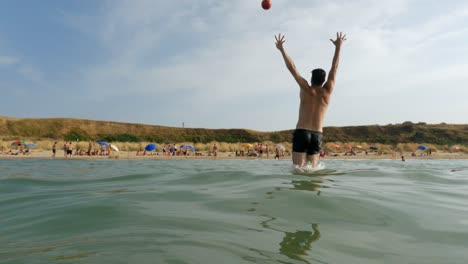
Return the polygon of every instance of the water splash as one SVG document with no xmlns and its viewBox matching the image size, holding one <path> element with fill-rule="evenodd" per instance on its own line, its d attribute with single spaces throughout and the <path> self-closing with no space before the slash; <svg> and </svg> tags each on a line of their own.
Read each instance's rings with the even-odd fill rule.
<svg viewBox="0 0 468 264">
<path fill-rule="evenodd" d="M 318 163 L 316 167 L 314 167 L 310 164 L 307 164 L 303 166 L 295 165 L 293 165 L 291 172 L 295 174 L 304 174 L 304 173 L 308 174 L 315 173 L 319 171 L 323 170 L 326 168 L 325 164 L 321 163 Z"/>
</svg>

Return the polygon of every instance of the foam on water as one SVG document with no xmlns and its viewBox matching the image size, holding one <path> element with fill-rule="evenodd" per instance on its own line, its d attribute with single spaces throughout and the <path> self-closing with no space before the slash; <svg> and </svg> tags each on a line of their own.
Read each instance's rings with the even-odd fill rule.
<svg viewBox="0 0 468 264">
<path fill-rule="evenodd" d="M 309 163 L 303 166 L 295 165 L 293 163 L 291 172 L 296 174 L 311 173 L 311 174 L 314 173 L 321 171 L 319 170 L 324 170 L 326 167 L 324 163 L 318 163 L 316 167 L 313 167 L 312 164 Z"/>
</svg>

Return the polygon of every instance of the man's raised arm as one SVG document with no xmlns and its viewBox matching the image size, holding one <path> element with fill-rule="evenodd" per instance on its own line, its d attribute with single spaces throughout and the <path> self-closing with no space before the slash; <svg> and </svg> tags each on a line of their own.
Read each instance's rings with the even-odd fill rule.
<svg viewBox="0 0 468 264">
<path fill-rule="evenodd" d="M 288 69 L 293 76 L 296 81 L 302 89 L 307 89 L 308 85 L 307 81 L 301 76 L 297 70 L 295 65 L 284 49 L 283 45 L 285 42 L 284 37 L 285 36 L 280 34 L 277 36 L 275 36 L 276 42 L 276 46 L 280 51 L 282 55 Z"/>
<path fill-rule="evenodd" d="M 335 50 L 332 63 L 331 69 L 330 69 L 327 81 L 324 87 L 326 89 L 331 93 L 335 85 L 335 79 L 338 66 L 339 62 L 340 54 L 341 47 L 344 42 L 346 39 L 346 35 L 344 35 L 340 32 L 338 33 L 337 31 L 337 36 L 336 40 L 330 39 L 335 46 Z"/>
</svg>

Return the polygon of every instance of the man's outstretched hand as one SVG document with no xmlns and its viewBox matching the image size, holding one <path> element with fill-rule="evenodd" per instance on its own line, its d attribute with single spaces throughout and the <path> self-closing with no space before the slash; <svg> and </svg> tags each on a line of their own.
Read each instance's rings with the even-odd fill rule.
<svg viewBox="0 0 468 264">
<path fill-rule="evenodd" d="M 281 32 L 277 37 L 275 34 L 276 43 L 276 47 L 281 51 L 283 51 L 284 50 L 283 45 L 285 43 L 284 36 L 285 38 L 284 34 L 282 37 Z"/>
<path fill-rule="evenodd" d="M 337 32 L 337 36 L 336 40 L 330 39 L 331 42 L 337 47 L 341 47 L 341 46 L 344 42 L 346 39 L 346 34 L 343 35 L 342 32 Z"/>
</svg>

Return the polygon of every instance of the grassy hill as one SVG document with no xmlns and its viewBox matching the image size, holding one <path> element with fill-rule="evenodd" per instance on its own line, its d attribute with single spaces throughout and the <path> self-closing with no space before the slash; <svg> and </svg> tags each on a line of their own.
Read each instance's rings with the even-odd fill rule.
<svg viewBox="0 0 468 264">
<path fill-rule="evenodd" d="M 35 138 L 40 139 L 48 138 L 52 139 L 77 140 L 101 140 L 127 142 L 135 142 L 148 141 L 161 143 L 166 142 L 183 142 L 206 143 L 214 141 L 231 143 L 242 142 L 252 143 L 265 141 L 280 142 L 291 142 L 293 130 L 289 130 L 274 132 L 261 132 L 244 129 L 218 129 L 184 128 L 169 127 L 150 125 L 78 119 L 51 118 L 47 119 L 17 118 L 0 117 L 0 137 L 7 139 Z M 431 124 L 407 122 L 400 124 L 382 126 L 376 125 L 368 126 L 324 127 L 325 142 L 358 142 L 379 143 L 395 145 L 399 143 L 424 143 L 442 145 L 460 144 L 464 145 L 468 144 L 468 125 L 440 124 Z"/>
</svg>

